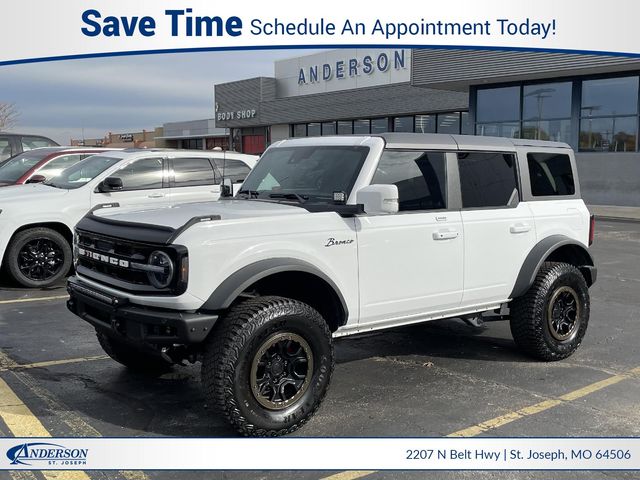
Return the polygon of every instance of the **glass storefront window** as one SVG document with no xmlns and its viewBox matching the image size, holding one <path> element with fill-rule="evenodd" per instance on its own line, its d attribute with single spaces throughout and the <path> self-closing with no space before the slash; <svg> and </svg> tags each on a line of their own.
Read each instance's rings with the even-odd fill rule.
<svg viewBox="0 0 640 480">
<path fill-rule="evenodd" d="M 394 117 L 394 132 L 409 132 L 409 133 L 414 131 L 414 116 L 404 116 L 402 117 Z"/>
<path fill-rule="evenodd" d="M 388 118 L 384 117 L 386 118 L 381 118 L 371 119 L 371 134 L 377 134 L 383 133 L 389 131 L 388 123 Z"/>
<path fill-rule="evenodd" d="M 437 133 L 452 134 L 460 134 L 460 116 L 459 112 L 454 112 L 456 113 L 438 114 L 437 119 Z"/>
<path fill-rule="evenodd" d="M 554 141 L 569 143 L 571 140 L 571 119 L 562 119 L 560 120 L 539 120 L 528 122 L 523 122 L 522 134 L 522 138 L 539 140 Z"/>
<path fill-rule="evenodd" d="M 484 136 L 492 136 L 512 138 L 520 138 L 520 126 L 519 122 L 510 122 L 506 123 L 482 124 L 476 124 L 476 134 Z"/>
<path fill-rule="evenodd" d="M 614 152 L 627 152 L 636 150 L 637 121 L 637 117 L 610 117 L 608 118 L 582 118 L 580 129 L 580 142 L 579 146 L 581 151 Z"/>
<path fill-rule="evenodd" d="M 307 137 L 306 124 L 296 124 L 294 125 L 293 126 L 293 136 L 296 137 Z"/>
<path fill-rule="evenodd" d="M 435 133 L 436 129 L 436 115 L 415 115 L 415 132 L 420 133 Z"/>
<path fill-rule="evenodd" d="M 632 77 L 612 78 L 593 80 L 587 80 L 582 83 L 582 94 L 581 117 L 588 117 L 609 116 L 631 114 L 636 114 L 638 106 L 638 77 Z"/>
<path fill-rule="evenodd" d="M 478 89 L 476 97 L 476 121 L 480 123 L 488 123 L 520 121 L 520 86 L 514 86 L 512 87 L 507 87 L 484 89 Z"/>
<path fill-rule="evenodd" d="M 338 134 L 341 135 L 348 134 L 352 134 L 353 132 L 353 122 L 351 121 L 338 121 L 337 130 L 338 128 Z"/>
<path fill-rule="evenodd" d="M 529 120 L 567 118 L 571 117 L 572 82 L 564 82 L 562 83 L 555 83 L 528 85 L 523 87 L 523 121 Z"/>
<path fill-rule="evenodd" d="M 322 130 L 321 134 L 324 136 L 329 135 L 335 135 L 336 133 L 336 122 L 325 122 L 323 123 L 322 124 Z"/>
<path fill-rule="evenodd" d="M 311 137 L 312 136 L 320 136 L 321 134 L 321 124 L 319 123 L 310 123 L 308 124 L 307 125 L 307 136 Z"/>
<path fill-rule="evenodd" d="M 370 132 L 370 123 L 368 119 L 359 119 L 361 120 L 356 120 L 353 122 L 354 128 L 353 133 L 356 134 L 369 134 Z"/>
</svg>

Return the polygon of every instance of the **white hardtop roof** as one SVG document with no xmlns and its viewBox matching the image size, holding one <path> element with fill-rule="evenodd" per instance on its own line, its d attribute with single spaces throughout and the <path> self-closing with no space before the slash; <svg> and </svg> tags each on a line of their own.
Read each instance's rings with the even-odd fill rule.
<svg viewBox="0 0 640 480">
<path fill-rule="evenodd" d="M 296 138 L 285 140 L 273 145 L 277 147 L 320 145 L 335 145 L 356 146 L 366 144 L 369 139 L 382 138 L 385 142 L 387 148 L 415 148 L 457 150 L 514 150 L 518 147 L 527 146 L 542 148 L 571 148 L 568 144 L 561 142 L 556 142 L 498 137 L 466 135 L 434 134 L 408 133 L 386 133 L 378 135 L 352 135 Z"/>
</svg>

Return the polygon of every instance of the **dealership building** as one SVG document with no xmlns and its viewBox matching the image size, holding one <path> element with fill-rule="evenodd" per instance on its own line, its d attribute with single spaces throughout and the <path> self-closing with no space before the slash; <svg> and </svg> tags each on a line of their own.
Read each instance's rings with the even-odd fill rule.
<svg viewBox="0 0 640 480">
<path fill-rule="evenodd" d="M 247 153 L 261 153 L 270 143 L 290 137 L 395 132 L 458 133 L 562 141 L 575 148 L 583 196 L 588 204 L 640 206 L 639 97 L 640 60 L 626 57 L 545 52 L 441 49 L 340 49 L 275 62 L 274 77 L 259 77 L 215 85 L 215 127 L 228 129 L 230 148 Z"/>
</svg>

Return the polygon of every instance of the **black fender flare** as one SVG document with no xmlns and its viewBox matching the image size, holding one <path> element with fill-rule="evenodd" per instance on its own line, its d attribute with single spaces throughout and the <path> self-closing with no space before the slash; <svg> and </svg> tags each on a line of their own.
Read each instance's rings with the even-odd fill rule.
<svg viewBox="0 0 640 480">
<path fill-rule="evenodd" d="M 224 280 L 213 292 L 201 308 L 206 311 L 214 311 L 227 309 L 237 297 L 241 293 L 254 283 L 273 274 L 284 272 L 302 272 L 314 275 L 326 282 L 334 291 L 339 299 L 346 319 L 349 314 L 346 302 L 340 290 L 332 279 L 312 264 L 296 258 L 271 258 L 252 263 L 239 269 Z"/>
<path fill-rule="evenodd" d="M 595 268 L 595 264 L 592 256 L 585 246 L 575 240 L 563 235 L 552 235 L 541 240 L 534 246 L 525 259 L 523 263 L 509 298 L 515 298 L 524 294 L 533 284 L 537 274 L 542 264 L 553 252 L 562 247 L 568 245 L 578 248 L 583 258 L 580 265 L 575 265 L 582 271 L 590 287 L 595 282 L 597 272 Z"/>
</svg>

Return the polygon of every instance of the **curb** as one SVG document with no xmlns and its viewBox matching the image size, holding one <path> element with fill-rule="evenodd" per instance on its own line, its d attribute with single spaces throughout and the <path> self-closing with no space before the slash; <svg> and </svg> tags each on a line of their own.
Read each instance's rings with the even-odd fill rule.
<svg viewBox="0 0 640 480">
<path fill-rule="evenodd" d="M 640 218 L 628 217 L 611 216 L 594 214 L 595 220 L 610 221 L 628 223 L 640 223 Z"/>
</svg>

